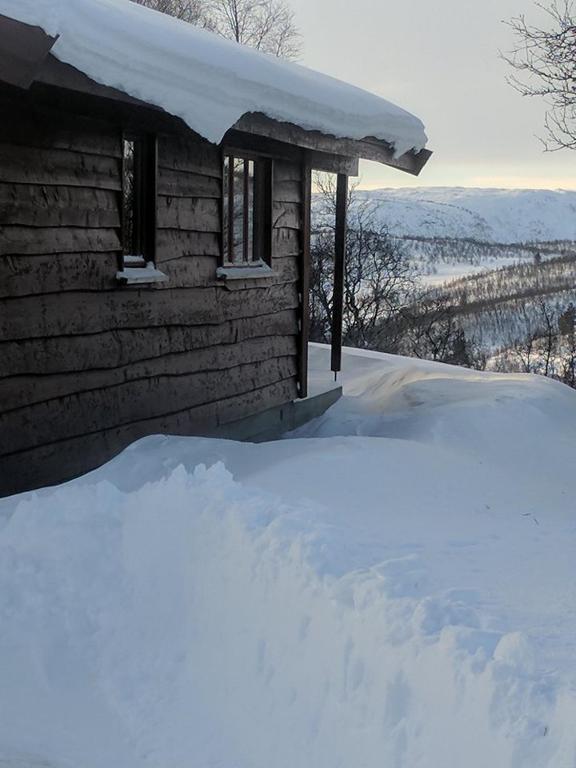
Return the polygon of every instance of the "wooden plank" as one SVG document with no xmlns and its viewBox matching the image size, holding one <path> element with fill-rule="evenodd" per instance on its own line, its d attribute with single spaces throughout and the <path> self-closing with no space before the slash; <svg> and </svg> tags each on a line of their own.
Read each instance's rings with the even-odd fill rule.
<svg viewBox="0 0 576 768">
<path fill-rule="evenodd" d="M 224 154 L 248 157 L 252 159 L 265 158 L 273 159 L 275 162 L 284 160 L 297 165 L 301 162 L 302 152 L 298 147 L 261 136 L 252 135 L 248 133 L 231 129 L 225 135 L 221 143 Z"/>
<path fill-rule="evenodd" d="M 296 180 L 277 181 L 274 185 L 274 200 L 278 202 L 291 203 L 302 203 L 302 180 Z"/>
<path fill-rule="evenodd" d="M 94 188 L 121 191 L 121 171 L 119 159 L 57 149 L 40 149 L 13 145 L 2 143 L 0 147 L 0 181 L 4 182 L 38 184 L 49 186 L 54 185 L 79 186 L 85 188 Z"/>
<path fill-rule="evenodd" d="M 348 177 L 342 173 L 337 176 L 336 203 L 335 244 L 334 279 L 332 310 L 331 356 L 331 370 L 337 374 L 341 369 L 344 287 L 346 259 L 347 215 L 348 193 Z"/>
<path fill-rule="evenodd" d="M 168 281 L 158 287 L 165 290 L 173 288 L 190 287 L 204 287 L 218 284 L 216 273 L 219 265 L 219 260 L 217 256 L 185 256 L 178 259 L 173 259 L 162 263 L 161 269 L 168 277 Z"/>
<path fill-rule="evenodd" d="M 17 409 L 24 413 L 31 404 L 45 403 L 78 393 L 115 386 L 131 381 L 140 381 L 165 375 L 178 376 L 206 371 L 224 371 L 230 368 L 251 363 L 257 363 L 278 357 L 297 356 L 297 338 L 293 336 L 279 336 L 269 335 L 246 340 L 242 342 L 218 345 L 177 353 L 171 353 L 111 369 L 100 369 L 42 376 L 41 381 L 36 377 L 15 377 L 0 379 L 0 399 L 3 415 Z"/>
<path fill-rule="evenodd" d="M 290 203 L 284 203 L 275 201 L 273 205 L 273 229 L 286 228 L 300 230 L 302 222 L 302 213 L 300 204 Z"/>
<path fill-rule="evenodd" d="M 199 197 L 220 199 L 221 195 L 221 179 L 194 173 L 185 172 L 161 168 L 159 175 L 159 194 L 164 196 L 190 198 Z"/>
<path fill-rule="evenodd" d="M 222 280 L 217 278 L 218 258 L 213 256 L 188 256 L 178 259 L 173 259 L 158 265 L 169 277 L 168 282 L 158 285 L 158 290 L 167 290 L 172 288 L 222 285 Z M 298 263 L 296 257 L 275 258 L 272 263 L 273 271 L 270 277 L 251 280 L 242 280 L 241 285 L 230 280 L 226 285 L 229 290 L 242 289 L 249 287 L 257 287 L 265 281 L 267 285 L 276 285 L 286 282 L 294 282 L 298 280 Z"/>
<path fill-rule="evenodd" d="M 110 290 L 117 287 L 116 274 L 118 267 L 118 252 L 110 253 L 85 253 L 26 256 L 0 257 L 0 298 L 14 297 L 83 290 Z"/>
<path fill-rule="evenodd" d="M 117 193 L 106 190 L 71 187 L 0 183 L 0 226 L 15 225 L 34 227 L 54 227 L 111 228 L 120 226 L 119 202 Z"/>
<path fill-rule="evenodd" d="M 297 371 L 296 357 L 286 356 L 220 370 L 178 375 L 162 375 L 75 394 L 0 415 L 0 455 L 7 455 L 50 443 L 116 427 L 145 419 L 163 416 L 168 412 L 186 410 L 213 400 L 227 398 L 263 386 L 295 376 Z"/>
<path fill-rule="evenodd" d="M 106 462 L 132 442 L 150 434 L 190 435 L 208 433 L 218 426 L 290 401 L 296 396 L 295 379 L 289 378 L 211 403 L 92 434 L 46 446 L 40 446 L 31 450 L 0 459 L 0 496 L 40 487 L 71 479 Z M 167 455 L 165 466 L 171 468 L 170 459 Z"/>
<path fill-rule="evenodd" d="M 298 332 L 298 318 L 295 310 L 291 309 L 259 316 L 244 318 L 226 322 L 213 326 L 167 326 L 149 327 L 145 325 L 134 330 L 121 328 L 82 336 L 68 336 L 32 339 L 21 341 L 0 343 L 0 380 L 4 377 L 32 377 L 41 388 L 44 375 L 83 371 L 91 369 L 102 370 L 112 369 L 170 354 L 174 354 L 212 346 L 230 344 L 269 335 L 278 336 L 295 336 Z"/>
<path fill-rule="evenodd" d="M 167 229 L 158 231 L 157 250 L 157 263 L 161 264 L 184 257 L 201 256 L 207 256 L 220 257 L 220 238 L 216 233 L 208 232 L 188 232 Z"/>
<path fill-rule="evenodd" d="M 289 256 L 299 256 L 301 249 L 300 234 L 297 229 L 275 228 L 272 234 L 272 250 L 273 258 Z"/>
<path fill-rule="evenodd" d="M 158 229 L 174 229 L 184 231 L 220 233 L 220 214 L 219 203 L 217 199 L 162 197 L 158 198 Z"/>
<path fill-rule="evenodd" d="M 302 203 L 301 257 L 300 262 L 300 282 L 299 286 L 300 298 L 300 324 L 299 347 L 299 396 L 304 399 L 308 394 L 308 347 L 310 332 L 310 292 L 311 258 L 310 248 L 311 238 L 311 211 L 312 189 L 312 173 L 310 165 L 304 164 L 302 175 L 301 195 Z"/>
<path fill-rule="evenodd" d="M 219 147 L 206 141 L 197 140 L 191 132 L 188 136 L 159 136 L 159 166 L 163 169 L 182 171 L 209 176 L 218 179 L 222 178 L 221 156 Z"/>
<path fill-rule="evenodd" d="M 6 226 L 0 228 L 0 256 L 11 255 L 55 254 L 59 253 L 108 252 L 121 250 L 118 229 L 42 228 L 38 227 L 33 229 L 26 227 Z"/>
<path fill-rule="evenodd" d="M 50 295 L 4 299 L 0 314 L 0 339 L 11 340 L 91 333 L 119 328 L 136 328 L 175 325 L 215 325 L 232 320 L 298 308 L 298 293 L 295 284 L 282 285 L 231 292 L 222 287 L 156 290 L 147 288 L 138 290 L 129 289 L 106 292 L 66 292 L 60 295 Z"/>
<path fill-rule="evenodd" d="M 80 153 L 102 155 L 119 159 L 122 158 L 121 129 L 105 121 L 83 117 L 70 113 L 63 114 L 44 104 L 34 102 L 20 103 L 12 98 L 7 100 L 0 97 L 3 118 L 0 122 L 0 144 L 23 145 L 30 148 L 66 150 Z"/>
<path fill-rule="evenodd" d="M 274 160 L 274 174 L 275 190 L 286 182 L 302 182 L 302 171 L 300 155 L 299 154 L 299 159 L 295 161 Z M 282 200 L 282 198 L 280 197 L 276 199 Z"/>
</svg>

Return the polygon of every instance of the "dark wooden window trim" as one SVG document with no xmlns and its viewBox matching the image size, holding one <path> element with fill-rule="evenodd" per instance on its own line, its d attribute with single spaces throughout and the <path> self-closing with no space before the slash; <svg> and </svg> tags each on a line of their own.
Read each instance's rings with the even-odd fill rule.
<svg viewBox="0 0 576 768">
<path fill-rule="evenodd" d="M 272 273 L 273 187 L 273 158 L 263 157 L 251 152 L 241 151 L 236 152 L 232 149 L 225 149 L 222 154 L 222 189 L 221 212 L 222 228 L 220 265 L 218 271 L 218 277 L 225 279 L 252 279 L 260 277 L 269 277 Z M 229 168 L 237 160 L 245 161 L 243 180 L 243 203 L 244 207 L 242 219 L 243 235 L 243 248 L 242 261 L 233 262 L 227 256 L 234 251 L 234 232 L 230 226 L 225 227 L 225 222 L 234 221 L 234 176 L 229 173 L 226 180 L 226 162 Z M 249 201 L 250 181 L 248 165 L 249 160 L 254 163 L 252 218 L 253 253 L 249 253 Z"/>
<path fill-rule="evenodd" d="M 122 135 L 122 183 L 121 206 L 121 228 L 122 250 L 117 278 L 121 284 L 143 284 L 163 282 L 167 281 L 167 276 L 156 268 L 157 222 L 158 176 L 158 143 L 156 135 L 144 132 L 125 130 Z M 134 186 L 132 247 L 129 253 L 126 252 L 125 204 L 126 160 L 124 149 L 125 142 L 132 142 L 134 146 L 133 168 Z"/>
</svg>

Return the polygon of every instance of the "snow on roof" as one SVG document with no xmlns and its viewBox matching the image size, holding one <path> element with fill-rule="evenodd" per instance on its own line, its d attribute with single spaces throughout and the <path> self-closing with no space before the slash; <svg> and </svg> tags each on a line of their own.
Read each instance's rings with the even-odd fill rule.
<svg viewBox="0 0 576 768">
<path fill-rule="evenodd" d="M 75 67 L 100 84 L 116 88 L 181 118 L 195 131 L 212 142 L 219 143 L 228 130 L 246 113 L 261 112 L 274 119 L 341 138 L 358 139 L 373 137 L 393 144 L 397 157 L 412 149 L 419 150 L 425 146 L 427 139 L 422 122 L 408 112 L 373 94 L 302 66 L 256 51 L 165 15 L 125 0 L 0 0 L 0 13 L 21 22 L 41 27 L 48 35 L 59 36 L 52 52 L 58 59 Z"/>
</svg>

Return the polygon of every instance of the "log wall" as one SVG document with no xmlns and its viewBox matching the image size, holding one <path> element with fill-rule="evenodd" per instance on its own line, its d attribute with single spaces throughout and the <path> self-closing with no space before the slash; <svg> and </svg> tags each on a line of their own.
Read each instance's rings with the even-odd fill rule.
<svg viewBox="0 0 576 768">
<path fill-rule="evenodd" d="M 134 440 L 153 433 L 200 434 L 297 398 L 299 334 L 299 261 L 301 253 L 301 166 L 297 163 L 275 162 L 272 277 L 224 284 L 215 278 L 220 257 L 222 164 L 219 150 L 189 134 L 176 133 L 159 136 L 157 266 L 169 276 L 168 282 L 151 287 L 119 287 L 115 279 L 120 257 L 121 126 L 91 118 L 42 112 L 42 118 L 29 106 L 16 104 L 4 113 L 0 129 L 0 496 L 68 479 L 106 461 Z"/>
</svg>

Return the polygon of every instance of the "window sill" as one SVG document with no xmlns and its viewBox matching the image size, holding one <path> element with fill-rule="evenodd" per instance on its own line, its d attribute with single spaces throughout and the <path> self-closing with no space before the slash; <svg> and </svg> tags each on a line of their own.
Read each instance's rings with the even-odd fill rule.
<svg viewBox="0 0 576 768">
<path fill-rule="evenodd" d="M 117 281 L 124 285 L 141 285 L 161 283 L 168 281 L 168 276 L 150 264 L 145 267 L 129 267 L 121 271 L 117 272 L 116 277 Z"/>
<path fill-rule="evenodd" d="M 218 268 L 216 274 L 218 278 L 227 281 L 232 280 L 236 280 L 266 278 L 273 276 L 274 272 L 272 268 L 262 260 L 249 265 L 229 265 Z"/>
</svg>

